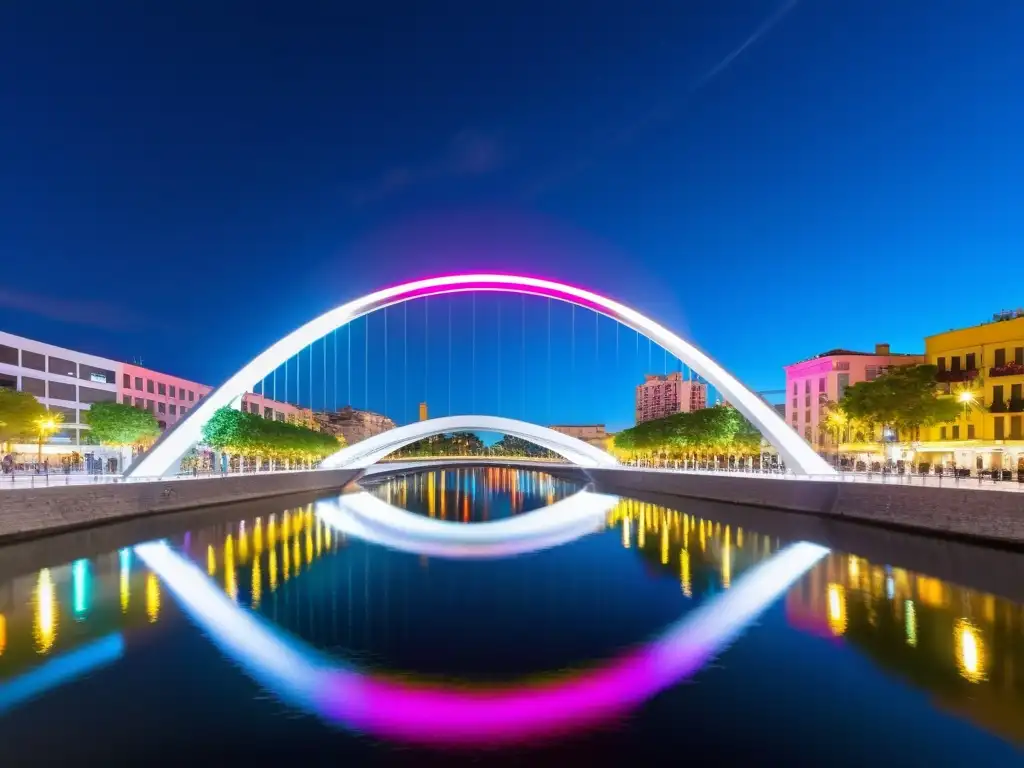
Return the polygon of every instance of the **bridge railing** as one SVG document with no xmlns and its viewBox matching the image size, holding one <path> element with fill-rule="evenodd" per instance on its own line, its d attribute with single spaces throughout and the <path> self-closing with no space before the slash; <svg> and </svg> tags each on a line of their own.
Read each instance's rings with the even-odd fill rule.
<svg viewBox="0 0 1024 768">
<path fill-rule="evenodd" d="M 298 469 L 249 470 L 227 472 L 207 471 L 191 472 L 168 476 L 139 476 L 125 477 L 119 474 L 96 474 L 80 472 L 65 473 L 61 472 L 38 473 L 34 472 L 11 472 L 0 475 L 0 493 L 4 490 L 89 485 L 152 482 L 166 482 L 190 480 L 212 480 L 252 475 L 280 475 L 311 471 L 310 467 Z"/>
</svg>

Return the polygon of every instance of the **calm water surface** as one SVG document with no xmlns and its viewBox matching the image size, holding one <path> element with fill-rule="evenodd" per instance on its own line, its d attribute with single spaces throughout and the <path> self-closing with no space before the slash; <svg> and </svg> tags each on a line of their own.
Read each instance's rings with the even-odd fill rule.
<svg viewBox="0 0 1024 768">
<path fill-rule="evenodd" d="M 559 759 L 597 764 L 648 763 L 839 765 L 1020 765 L 1024 733 L 1024 608 L 1017 603 L 852 553 L 823 550 L 638 501 L 579 494 L 584 485 L 538 472 L 464 468 L 398 477 L 331 499 L 275 513 L 195 524 L 167 538 L 95 556 L 83 541 L 82 558 L 61 564 L 45 562 L 0 585 L 0 735 L 5 765 L 80 764 L 179 764 L 212 760 L 254 764 L 269 756 L 320 765 Z M 457 536 L 489 522 L 531 531 L 542 524 L 557 527 L 593 508 L 596 522 L 558 545 L 505 557 L 492 549 L 485 558 Z M 415 536 L 353 513 L 384 503 L 412 512 L 423 530 Z M 450 557 L 417 553 L 440 536 L 454 540 Z"/>
</svg>

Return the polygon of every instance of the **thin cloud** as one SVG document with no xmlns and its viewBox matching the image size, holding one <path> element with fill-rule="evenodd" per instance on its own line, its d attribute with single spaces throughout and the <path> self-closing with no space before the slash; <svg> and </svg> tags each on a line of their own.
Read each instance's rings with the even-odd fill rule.
<svg viewBox="0 0 1024 768">
<path fill-rule="evenodd" d="M 455 178 L 486 175 L 500 168 L 504 162 L 504 153 L 500 144 L 494 137 L 473 131 L 466 131 L 455 136 L 444 150 L 437 156 L 418 164 L 396 166 L 387 170 L 378 177 L 351 191 L 350 198 L 354 205 L 361 206 L 375 202 L 417 186 Z"/>
<path fill-rule="evenodd" d="M 84 300 L 64 299 L 0 289 L 0 308 L 16 311 L 60 322 L 118 331 L 152 325 L 144 318 L 128 310 L 105 302 Z"/>
<path fill-rule="evenodd" d="M 754 32 L 713 66 L 690 83 L 680 96 L 666 100 L 649 110 L 640 117 L 627 123 L 608 133 L 588 152 L 575 158 L 564 166 L 531 184 L 525 192 L 528 197 L 537 196 L 577 175 L 595 164 L 597 153 L 629 143 L 646 127 L 657 120 L 669 117 L 685 99 L 704 88 L 729 67 L 749 48 L 770 32 L 776 26 L 797 6 L 800 0 L 786 0 L 758 26 Z"/>
</svg>

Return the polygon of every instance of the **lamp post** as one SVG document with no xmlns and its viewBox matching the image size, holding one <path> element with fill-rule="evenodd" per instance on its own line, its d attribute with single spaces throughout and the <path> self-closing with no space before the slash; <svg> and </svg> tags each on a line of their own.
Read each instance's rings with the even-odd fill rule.
<svg viewBox="0 0 1024 768">
<path fill-rule="evenodd" d="M 968 427 L 968 409 L 976 400 L 976 396 L 974 392 L 969 389 L 964 389 L 958 393 L 957 399 L 963 406 L 964 429 L 963 440 L 968 439 L 969 432 Z"/>
<path fill-rule="evenodd" d="M 840 445 L 842 430 L 848 420 L 844 413 L 835 410 L 828 412 L 827 422 L 832 429 L 835 437 L 836 463 L 837 470 L 839 469 L 840 457 Z"/>
<path fill-rule="evenodd" d="M 39 418 L 36 422 L 37 434 L 37 467 L 42 464 L 42 447 L 44 439 L 57 430 L 57 420 L 51 416 Z"/>
</svg>

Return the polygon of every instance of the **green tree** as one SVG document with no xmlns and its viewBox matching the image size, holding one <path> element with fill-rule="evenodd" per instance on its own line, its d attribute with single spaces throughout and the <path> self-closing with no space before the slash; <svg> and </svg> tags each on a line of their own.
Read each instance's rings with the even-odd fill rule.
<svg viewBox="0 0 1024 768">
<path fill-rule="evenodd" d="M 939 393 L 936 387 L 937 366 L 923 364 L 892 368 L 874 380 L 859 382 L 847 388 L 840 402 L 841 409 L 852 419 L 866 426 L 868 432 L 873 434 L 876 424 L 891 428 L 906 439 L 917 439 L 921 427 L 954 421 L 960 413 L 961 405 L 953 398 Z"/>
<path fill-rule="evenodd" d="M 614 440 L 614 451 L 628 455 L 673 458 L 691 457 L 695 459 L 708 458 L 712 456 L 746 456 L 760 453 L 761 433 L 735 409 L 728 406 L 717 406 L 690 412 L 677 413 L 664 418 L 641 423 L 616 434 Z"/>
<path fill-rule="evenodd" d="M 520 437 L 505 434 L 492 448 L 496 454 L 511 456 L 523 456 L 537 458 L 556 458 L 557 454 Z"/>
<path fill-rule="evenodd" d="M 0 444 L 6 444 L 20 438 L 26 439 L 35 435 L 37 431 L 36 426 L 38 422 L 46 417 L 47 412 L 45 407 L 30 393 L 16 391 L 0 387 Z"/>
<path fill-rule="evenodd" d="M 213 448 L 242 456 L 276 460 L 310 462 L 330 455 L 343 447 L 344 442 L 335 436 L 292 423 L 266 419 L 260 416 L 225 407 L 218 410 L 203 428 L 203 442 Z"/>
<path fill-rule="evenodd" d="M 88 411 L 82 411 L 82 417 L 91 429 L 91 436 L 102 444 L 123 447 L 147 444 L 159 437 L 160 429 L 157 420 L 150 411 L 123 404 L 111 402 L 93 403 Z"/>
</svg>

